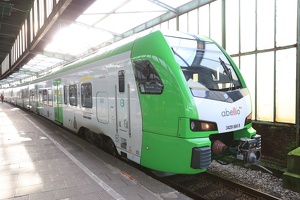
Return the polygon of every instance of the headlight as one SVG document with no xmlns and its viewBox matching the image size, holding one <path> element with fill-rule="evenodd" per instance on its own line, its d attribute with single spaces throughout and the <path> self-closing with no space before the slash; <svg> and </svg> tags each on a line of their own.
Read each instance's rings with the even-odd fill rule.
<svg viewBox="0 0 300 200">
<path fill-rule="evenodd" d="M 252 112 L 246 117 L 245 121 L 245 125 L 246 125 L 252 122 Z"/>
<path fill-rule="evenodd" d="M 217 124 L 213 122 L 202 121 L 194 120 L 190 120 L 190 129 L 195 132 L 196 131 L 212 131 L 217 130 Z"/>
</svg>

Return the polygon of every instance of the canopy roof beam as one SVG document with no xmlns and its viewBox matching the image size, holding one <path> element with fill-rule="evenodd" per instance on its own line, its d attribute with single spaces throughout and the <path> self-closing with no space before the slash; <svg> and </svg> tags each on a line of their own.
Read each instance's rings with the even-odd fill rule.
<svg viewBox="0 0 300 200">
<path fill-rule="evenodd" d="M 69 54 L 64 54 L 55 52 L 51 52 L 43 50 L 41 54 L 47 57 L 55 58 L 58 59 L 66 61 L 70 61 L 76 59 L 76 57 Z"/>
</svg>

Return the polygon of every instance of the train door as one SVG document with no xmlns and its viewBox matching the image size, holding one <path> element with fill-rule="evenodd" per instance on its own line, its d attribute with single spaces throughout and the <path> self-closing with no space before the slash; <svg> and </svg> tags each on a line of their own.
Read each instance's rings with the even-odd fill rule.
<svg viewBox="0 0 300 200">
<path fill-rule="evenodd" d="M 36 99 L 35 97 L 36 101 L 35 106 L 35 111 L 36 113 L 40 113 L 40 93 L 39 86 L 37 85 L 35 85 L 35 95 Z"/>
<path fill-rule="evenodd" d="M 25 89 L 21 89 L 21 93 L 20 96 L 21 94 L 20 99 L 20 104 L 18 104 L 22 107 L 24 107 L 24 103 L 25 93 Z"/>
<path fill-rule="evenodd" d="M 35 89 L 30 89 L 29 94 L 30 92 L 29 96 L 30 94 L 29 101 L 29 109 L 32 111 L 36 110 L 35 109 Z"/>
<path fill-rule="evenodd" d="M 121 149 L 123 149 L 131 153 L 131 147 L 127 145 L 128 141 L 126 140 L 129 140 L 131 136 L 130 128 L 130 112 L 129 114 L 130 106 L 130 97 L 129 84 L 127 87 L 127 84 L 125 76 L 125 70 L 119 70 L 118 73 L 118 87 L 117 85 L 115 86 L 116 102 L 116 113 L 117 111 L 116 128 L 117 132 L 116 137 L 116 141 L 118 138 L 120 145 Z"/>
<path fill-rule="evenodd" d="M 55 121 L 62 123 L 63 123 L 63 118 L 62 101 L 62 88 L 61 79 L 58 79 L 53 81 L 54 97 L 54 109 Z"/>
<path fill-rule="evenodd" d="M 23 105 L 25 108 L 29 108 L 29 95 L 30 97 L 29 92 L 29 88 L 30 87 L 26 86 L 24 88 L 24 96 L 25 94 Z"/>
<path fill-rule="evenodd" d="M 99 71 L 100 74 L 103 74 L 101 78 L 93 82 L 95 83 L 92 83 L 101 87 L 96 87 L 94 88 L 99 89 L 96 93 L 96 113 L 97 121 L 104 124 L 108 124 L 109 122 L 109 118 L 110 114 L 111 116 L 114 120 L 115 115 L 114 111 L 110 111 L 113 113 L 109 114 L 109 111 L 110 113 L 109 106 L 109 97 L 108 84 L 107 71 L 103 70 L 105 71 Z"/>
<path fill-rule="evenodd" d="M 38 107 L 38 92 L 36 84 L 33 89 L 32 105 L 32 111 L 36 113 L 38 113 L 38 109 L 37 111 Z"/>
</svg>

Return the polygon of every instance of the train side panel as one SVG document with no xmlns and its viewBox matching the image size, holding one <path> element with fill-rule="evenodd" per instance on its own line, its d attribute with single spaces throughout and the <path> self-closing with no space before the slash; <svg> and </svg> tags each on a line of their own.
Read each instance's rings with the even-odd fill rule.
<svg viewBox="0 0 300 200">
<path fill-rule="evenodd" d="M 53 97 L 52 81 L 53 80 L 49 80 L 41 82 L 37 85 L 38 92 L 37 90 L 38 96 L 37 110 L 38 114 L 39 114 L 48 119 L 53 121 L 54 119 Z"/>
<path fill-rule="evenodd" d="M 130 57 L 130 52 L 126 52 L 112 57 L 83 66 L 85 73 L 80 73 L 81 67 L 72 71 L 72 73 L 66 74 L 61 78 L 64 91 L 67 95 L 66 103 L 63 107 L 63 125 L 72 131 L 77 132 L 82 128 L 84 128 L 95 133 L 104 134 L 110 137 L 114 142 L 119 153 L 124 152 L 129 159 L 140 164 L 142 129 L 141 111 Z M 92 93 L 92 97 L 91 106 L 87 98 L 87 92 L 91 89 Z"/>
</svg>

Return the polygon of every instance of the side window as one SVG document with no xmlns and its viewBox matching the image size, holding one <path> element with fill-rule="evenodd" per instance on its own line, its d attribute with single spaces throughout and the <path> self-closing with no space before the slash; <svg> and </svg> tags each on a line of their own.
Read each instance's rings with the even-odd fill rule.
<svg viewBox="0 0 300 200">
<path fill-rule="evenodd" d="M 118 80 L 119 88 L 119 92 L 125 92 L 125 72 L 124 70 L 120 70 L 118 73 Z"/>
<path fill-rule="evenodd" d="M 31 102 L 35 102 L 35 97 L 34 90 L 30 90 L 30 100 Z"/>
<path fill-rule="evenodd" d="M 70 85 L 69 88 L 69 101 L 70 105 L 75 106 L 77 106 L 77 85 Z"/>
<path fill-rule="evenodd" d="M 22 98 L 29 98 L 29 93 L 28 89 L 24 89 L 23 92 L 24 90 L 24 97 Z"/>
<path fill-rule="evenodd" d="M 83 83 L 81 86 L 81 99 L 82 107 L 92 108 L 92 84 L 90 83 Z"/>
<path fill-rule="evenodd" d="M 64 86 L 64 104 L 68 105 L 67 104 L 67 86 Z"/>
<path fill-rule="evenodd" d="M 39 90 L 39 103 L 42 104 L 43 102 L 43 90 Z"/>
<path fill-rule="evenodd" d="M 48 105 L 48 93 L 46 89 L 44 89 L 43 92 L 43 103 L 44 105 Z"/>
<path fill-rule="evenodd" d="M 52 107 L 53 105 L 53 96 L 52 89 L 48 89 L 48 105 Z"/>
<path fill-rule="evenodd" d="M 151 63 L 147 60 L 143 60 L 141 61 L 135 61 L 134 64 L 135 77 L 140 93 L 145 94 L 160 94 L 162 93 L 164 88 L 161 80 L 157 72 Z"/>
</svg>

